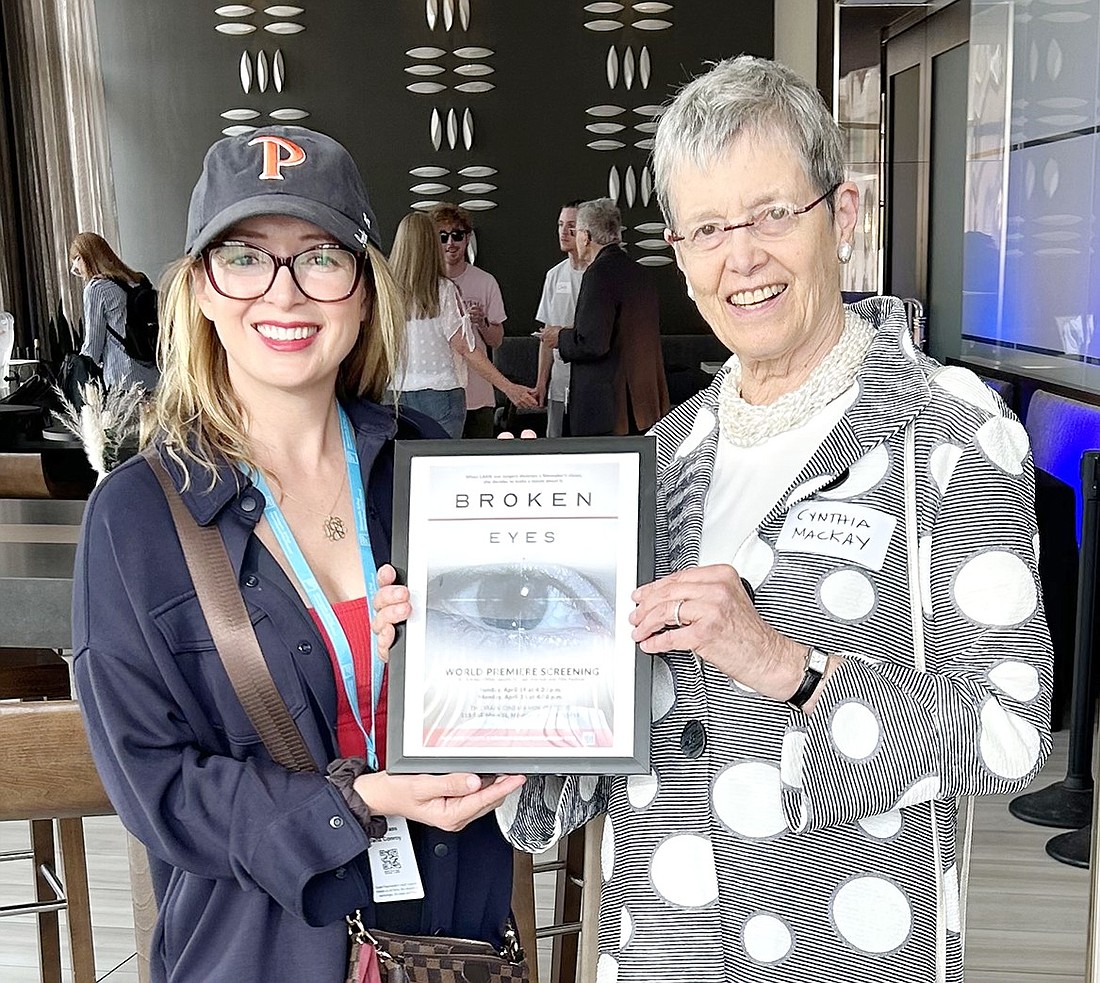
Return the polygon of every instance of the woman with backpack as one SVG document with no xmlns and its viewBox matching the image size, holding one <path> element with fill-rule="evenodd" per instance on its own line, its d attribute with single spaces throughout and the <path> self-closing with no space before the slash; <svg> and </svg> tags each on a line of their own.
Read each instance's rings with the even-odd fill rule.
<svg viewBox="0 0 1100 983">
<path fill-rule="evenodd" d="M 140 386 L 152 391 L 160 377 L 155 362 L 156 331 L 155 292 L 146 275 L 132 269 L 122 261 L 105 239 L 93 232 L 81 232 L 71 241 L 70 250 L 71 272 L 86 281 L 83 295 L 84 339 L 80 354 L 88 357 L 101 369 L 105 388 Z"/>
</svg>

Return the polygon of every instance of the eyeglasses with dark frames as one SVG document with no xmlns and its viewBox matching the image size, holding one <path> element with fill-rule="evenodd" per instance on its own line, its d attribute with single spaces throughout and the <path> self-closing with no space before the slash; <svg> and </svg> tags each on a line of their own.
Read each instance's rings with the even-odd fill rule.
<svg viewBox="0 0 1100 983">
<path fill-rule="evenodd" d="M 666 229 L 666 240 L 670 243 L 682 243 L 683 247 L 691 251 L 705 252 L 716 248 L 728 241 L 733 232 L 739 229 L 747 229 L 751 235 L 760 240 L 778 240 L 792 233 L 798 224 L 799 217 L 809 212 L 836 192 L 839 187 L 839 182 L 806 206 L 800 208 L 788 202 L 773 202 L 765 205 L 756 211 L 748 221 L 726 225 L 713 221 L 701 222 L 681 234 Z"/>
<path fill-rule="evenodd" d="M 470 234 L 469 230 L 442 230 L 439 232 L 441 243 L 445 244 L 449 241 L 454 242 L 463 242 Z"/>
<path fill-rule="evenodd" d="M 355 292 L 363 273 L 364 259 L 362 255 L 335 243 L 322 243 L 288 257 L 280 257 L 259 246 L 242 241 L 227 241 L 210 246 L 202 252 L 203 263 L 210 283 L 218 293 L 230 299 L 241 300 L 257 300 L 271 289 L 280 268 L 287 267 L 298 291 L 311 300 L 327 303 L 345 300 Z"/>
</svg>

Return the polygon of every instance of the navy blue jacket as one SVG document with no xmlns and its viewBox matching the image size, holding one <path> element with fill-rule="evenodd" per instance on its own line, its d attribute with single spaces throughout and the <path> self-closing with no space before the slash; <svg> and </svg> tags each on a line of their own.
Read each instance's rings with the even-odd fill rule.
<svg viewBox="0 0 1100 983">
<path fill-rule="evenodd" d="M 202 616 L 162 491 L 144 459 L 135 458 L 111 473 L 88 502 L 75 569 L 73 623 L 76 685 L 96 764 L 116 810 L 165 873 L 150 965 L 156 983 L 305 983 L 342 983 L 347 951 L 346 913 L 362 908 L 365 924 L 397 931 L 450 934 L 500 943 L 511 895 L 511 852 L 489 814 L 456 835 L 412 823 L 426 900 L 373 905 L 366 835 L 340 796 L 320 774 L 288 772 L 270 759 L 229 683 Z M 324 643 L 297 592 L 252 530 L 263 513 L 264 498 L 237 470 L 226 467 L 211 491 L 207 473 L 195 468 L 183 500 L 199 524 L 216 524 L 224 540 L 270 671 L 320 769 L 335 756 L 336 684 Z M 427 418 L 402 414 L 401 433 L 390 409 L 361 401 L 346 406 L 356 437 L 367 495 L 370 538 L 377 563 L 389 560 L 392 511 L 393 437 L 444 436 Z"/>
</svg>

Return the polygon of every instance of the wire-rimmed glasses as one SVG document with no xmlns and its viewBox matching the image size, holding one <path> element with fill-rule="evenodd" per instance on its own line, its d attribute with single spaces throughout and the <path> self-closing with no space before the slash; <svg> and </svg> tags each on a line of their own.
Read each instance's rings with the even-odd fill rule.
<svg viewBox="0 0 1100 983">
<path fill-rule="evenodd" d="M 789 235 L 797 226 L 799 217 L 809 212 L 832 195 L 841 185 L 836 184 L 809 204 L 801 208 L 786 202 L 772 202 L 761 207 L 745 222 L 723 225 L 715 221 L 705 221 L 692 226 L 681 235 L 668 229 L 666 238 L 671 243 L 680 243 L 690 251 L 704 252 L 712 250 L 727 242 L 731 234 L 738 229 L 747 229 L 751 235 L 760 240 L 777 240 Z"/>
</svg>

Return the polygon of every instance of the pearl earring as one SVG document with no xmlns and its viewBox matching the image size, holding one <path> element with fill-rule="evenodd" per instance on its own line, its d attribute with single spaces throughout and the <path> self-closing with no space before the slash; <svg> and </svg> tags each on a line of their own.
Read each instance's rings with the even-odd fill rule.
<svg viewBox="0 0 1100 983">
<path fill-rule="evenodd" d="M 847 264 L 851 260 L 853 252 L 853 246 L 849 241 L 845 240 L 838 245 L 837 254 L 838 259 L 841 264 Z"/>
</svg>

